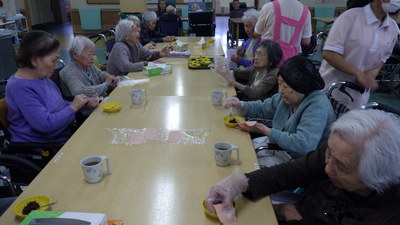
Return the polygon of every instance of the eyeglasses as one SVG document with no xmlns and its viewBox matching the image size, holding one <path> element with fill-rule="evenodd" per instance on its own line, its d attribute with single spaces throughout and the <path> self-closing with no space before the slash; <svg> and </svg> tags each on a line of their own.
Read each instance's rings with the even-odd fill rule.
<svg viewBox="0 0 400 225">
<path fill-rule="evenodd" d="M 260 57 L 265 57 L 266 55 L 267 54 L 257 51 L 255 52 L 255 56 Z"/>
</svg>

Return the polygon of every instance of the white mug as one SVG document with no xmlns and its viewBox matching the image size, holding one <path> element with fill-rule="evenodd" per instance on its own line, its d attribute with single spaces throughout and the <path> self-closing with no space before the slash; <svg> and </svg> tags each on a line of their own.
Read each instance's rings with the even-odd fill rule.
<svg viewBox="0 0 400 225">
<path fill-rule="evenodd" d="M 227 92 L 226 91 L 218 90 L 212 90 L 211 92 L 212 104 L 215 106 L 220 106 L 223 104 L 224 96 L 226 100 L 227 95 Z"/>
<path fill-rule="evenodd" d="M 95 183 L 99 182 L 102 178 L 102 174 L 103 162 L 105 160 L 107 165 L 107 169 L 109 176 L 111 173 L 111 168 L 109 162 L 109 160 L 107 156 L 88 156 L 80 161 L 80 164 L 82 168 L 85 178 L 85 180 L 89 183 Z"/>
<path fill-rule="evenodd" d="M 142 104 L 143 102 L 147 102 L 147 93 L 145 89 L 133 89 L 131 90 L 130 91 L 131 99 L 133 104 Z"/>
<path fill-rule="evenodd" d="M 226 142 L 218 142 L 213 145 L 214 152 L 214 157 L 216 161 L 216 165 L 219 166 L 224 167 L 230 165 L 231 155 L 232 150 L 236 149 L 237 151 L 237 160 L 236 160 L 238 165 L 240 164 L 239 149 L 239 147 Z"/>
</svg>

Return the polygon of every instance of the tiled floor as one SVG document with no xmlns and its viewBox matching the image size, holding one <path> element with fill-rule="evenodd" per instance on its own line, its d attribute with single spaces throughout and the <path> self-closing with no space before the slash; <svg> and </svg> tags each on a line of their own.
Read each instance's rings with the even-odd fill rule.
<svg viewBox="0 0 400 225">
<path fill-rule="evenodd" d="M 70 23 L 67 24 L 46 28 L 46 30 L 56 36 L 60 40 L 61 44 L 61 57 L 66 63 L 69 62 L 68 46 L 73 37 L 72 27 Z M 229 47 L 227 41 L 228 21 L 228 17 L 216 17 L 216 25 L 215 36 L 220 39 L 225 52 Z M 371 95 L 370 101 L 376 101 L 382 103 L 387 104 L 399 110 L 400 110 L 400 98 L 392 94 L 388 93 L 375 93 Z M 100 64 L 105 62 L 104 48 L 104 44 L 99 41 L 96 45 L 96 54 L 98 57 Z"/>
</svg>

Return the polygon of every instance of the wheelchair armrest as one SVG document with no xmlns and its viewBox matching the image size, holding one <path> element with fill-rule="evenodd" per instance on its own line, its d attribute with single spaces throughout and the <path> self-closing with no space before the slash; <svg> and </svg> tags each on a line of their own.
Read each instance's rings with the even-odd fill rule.
<svg viewBox="0 0 400 225">
<path fill-rule="evenodd" d="M 286 151 L 278 145 L 276 144 L 268 143 L 267 146 L 261 146 L 255 149 L 256 153 L 260 152 L 258 151 L 267 150 L 282 151 Z"/>
<path fill-rule="evenodd" d="M 15 188 L 13 183 L 10 178 L 10 177 L 5 176 L 1 175 L 0 176 L 0 180 L 2 180 L 7 183 L 9 188 L 10 188 L 11 194 L 14 196 L 18 196 L 18 194 Z"/>
<path fill-rule="evenodd" d="M 53 152 L 54 151 L 58 151 L 64 144 L 65 143 L 55 142 L 45 142 L 41 143 L 27 142 L 10 142 L 8 146 L 8 150 L 2 150 L 8 152 L 12 153 L 10 152 L 16 153 L 14 152 L 24 153 L 28 153 L 28 152 L 32 153 L 33 150 L 41 149 Z"/>
</svg>

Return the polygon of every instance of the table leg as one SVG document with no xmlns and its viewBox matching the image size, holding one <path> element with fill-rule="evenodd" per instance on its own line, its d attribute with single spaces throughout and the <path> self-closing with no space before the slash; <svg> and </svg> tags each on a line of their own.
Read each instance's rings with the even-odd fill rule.
<svg viewBox="0 0 400 225">
<path fill-rule="evenodd" d="M 239 25 L 241 24 L 237 23 L 236 24 L 236 44 L 238 47 L 239 33 Z"/>
</svg>

